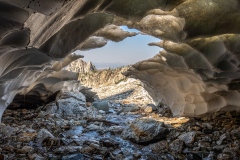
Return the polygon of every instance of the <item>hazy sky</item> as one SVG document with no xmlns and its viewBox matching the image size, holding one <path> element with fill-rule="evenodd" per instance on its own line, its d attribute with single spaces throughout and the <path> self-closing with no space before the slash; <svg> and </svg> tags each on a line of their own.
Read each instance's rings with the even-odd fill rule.
<svg viewBox="0 0 240 160">
<path fill-rule="evenodd" d="M 153 42 L 159 42 L 160 40 L 151 36 L 138 34 L 139 35 L 132 37 L 127 38 L 123 41 L 119 42 L 115 42 L 109 41 L 107 45 L 101 48 L 99 48 L 87 51 L 77 51 L 84 55 L 83 61 L 90 61 L 94 63 L 118 63 L 129 64 L 133 64 L 139 61 L 153 57 L 156 54 L 161 50 L 161 48 L 153 46 L 148 46 L 148 43 Z M 122 26 L 121 28 L 128 31 L 135 32 L 139 32 L 138 30 L 134 29 L 129 29 L 125 26 Z"/>
</svg>

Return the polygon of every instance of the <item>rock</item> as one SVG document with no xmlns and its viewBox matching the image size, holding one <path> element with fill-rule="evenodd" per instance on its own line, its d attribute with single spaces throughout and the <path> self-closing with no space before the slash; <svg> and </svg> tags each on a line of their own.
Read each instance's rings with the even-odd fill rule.
<svg viewBox="0 0 240 160">
<path fill-rule="evenodd" d="M 34 148 L 30 146 L 25 146 L 21 149 L 18 149 L 17 152 L 20 153 L 24 154 L 33 152 L 34 150 Z"/>
<path fill-rule="evenodd" d="M 29 154 L 28 156 L 30 160 L 44 160 L 44 158 L 43 157 L 38 155 L 39 154 L 33 153 L 35 154 Z"/>
<path fill-rule="evenodd" d="M 80 92 L 73 92 L 61 91 L 57 96 L 57 98 L 56 102 L 51 103 L 46 106 L 46 113 L 49 114 L 54 114 L 56 113 L 62 116 L 74 116 L 80 114 L 87 109 L 85 108 L 86 102 L 86 100 L 84 95 Z"/>
<path fill-rule="evenodd" d="M 127 127 L 123 132 L 122 135 L 123 138 L 128 139 L 134 142 L 139 143 L 144 143 L 152 141 L 158 141 L 164 138 L 169 132 L 167 128 L 165 127 L 164 123 L 156 121 L 152 119 L 136 119 L 138 120 L 134 120 L 131 124 L 130 123 Z"/>
<path fill-rule="evenodd" d="M 2 134 L 4 136 L 9 136 L 17 134 L 16 133 L 16 132 L 15 128 L 8 126 L 4 125 L 6 124 L 0 123 L 0 134 Z"/>
<path fill-rule="evenodd" d="M 37 137 L 37 141 L 39 144 L 43 144 L 41 143 L 47 138 L 54 138 L 54 137 L 49 131 L 45 129 L 42 129 L 38 132 Z"/>
<path fill-rule="evenodd" d="M 218 152 L 222 151 L 225 147 L 225 145 L 216 145 L 218 146 L 213 146 L 213 150 Z"/>
<path fill-rule="evenodd" d="M 64 146 L 60 147 L 54 150 L 54 153 L 59 154 L 63 154 L 63 155 L 68 153 L 72 153 L 79 152 L 82 150 L 82 146 Z"/>
<path fill-rule="evenodd" d="M 92 158 L 95 160 L 103 160 L 102 156 L 98 155 L 96 155 Z"/>
<path fill-rule="evenodd" d="M 235 129 L 231 131 L 231 134 L 234 139 L 240 139 L 240 128 L 236 129 Z"/>
<path fill-rule="evenodd" d="M 228 154 L 221 153 L 217 155 L 217 160 L 230 160 L 231 158 L 232 157 Z"/>
<path fill-rule="evenodd" d="M 104 111 L 108 113 L 109 111 L 110 105 L 108 101 L 105 101 L 99 102 L 96 101 L 92 103 L 92 105 L 95 109 Z"/>
<path fill-rule="evenodd" d="M 66 137 L 77 136 L 81 134 L 82 134 L 83 130 L 83 127 L 81 126 L 78 126 L 74 127 L 71 129 L 67 131 L 62 134 L 61 135 L 61 136 Z"/>
<path fill-rule="evenodd" d="M 203 127 L 207 128 L 208 129 L 212 130 L 213 126 L 209 123 L 202 123 Z"/>
<path fill-rule="evenodd" d="M 48 113 L 47 113 L 44 111 L 40 111 L 37 117 L 40 118 L 44 118 Z M 50 113 L 52 112 L 48 112 Z M 54 103 L 53 102 L 53 104 L 54 104 Z"/>
<path fill-rule="evenodd" d="M 99 110 L 99 113 L 102 114 L 106 114 L 106 112 L 102 110 Z"/>
<path fill-rule="evenodd" d="M 89 158 L 88 156 L 81 154 L 75 154 L 71 155 L 63 156 L 61 160 L 83 160 Z"/>
<path fill-rule="evenodd" d="M 101 138 L 100 141 L 101 145 L 103 145 L 105 147 L 112 147 L 117 148 L 119 145 L 120 144 L 116 141 L 110 138 Z"/>
<path fill-rule="evenodd" d="M 5 160 L 4 155 L 0 154 L 0 160 L 4 160 L 4 158 Z"/>
<path fill-rule="evenodd" d="M 123 126 L 112 126 L 108 128 L 107 127 L 107 131 L 118 134 L 121 134 L 123 132 L 124 128 Z"/>
<path fill-rule="evenodd" d="M 164 140 L 153 144 L 151 144 L 147 146 L 142 149 L 144 152 L 157 153 L 155 154 L 166 152 L 168 151 L 168 148 L 169 146 L 167 141 Z"/>
<path fill-rule="evenodd" d="M 175 153 L 182 153 L 184 145 L 184 142 L 182 140 L 178 139 L 174 140 L 174 141 L 170 143 L 169 147 L 172 152 Z"/>
<path fill-rule="evenodd" d="M 52 103 L 52 104 L 46 106 L 46 111 L 49 115 L 50 114 L 56 113 L 62 116 L 74 116 L 80 114 L 87 109 L 86 108 L 82 107 L 86 105 L 81 101 L 79 101 L 73 98 L 69 98 L 67 99 L 59 99 L 56 103 Z"/>
<path fill-rule="evenodd" d="M 18 141 L 23 142 L 30 142 L 31 141 L 31 137 L 27 136 L 28 137 L 24 136 L 23 137 L 19 137 L 18 140 Z"/>
<path fill-rule="evenodd" d="M 144 108 L 144 112 L 149 113 L 153 112 L 153 108 L 149 106 L 147 106 Z"/>
<path fill-rule="evenodd" d="M 151 103 L 152 104 L 147 104 L 147 106 L 152 108 L 153 111 L 157 111 L 158 107 L 157 109 L 157 106 Z"/>
<path fill-rule="evenodd" d="M 13 152 L 14 151 L 14 147 L 11 145 L 4 145 L 3 150 Z"/>
<path fill-rule="evenodd" d="M 216 143 L 219 145 L 221 145 L 223 141 L 226 137 L 226 135 L 224 134 L 222 134 L 219 139 Z"/>
<path fill-rule="evenodd" d="M 203 133 L 208 134 L 212 134 L 213 132 L 213 130 L 212 129 L 204 128 L 202 131 Z"/>
<path fill-rule="evenodd" d="M 89 124 L 91 125 L 87 126 L 87 129 L 91 131 L 94 130 L 101 130 L 101 127 L 94 124 Z"/>
<path fill-rule="evenodd" d="M 92 103 L 90 102 L 86 102 L 86 106 L 88 107 L 92 106 Z"/>
<path fill-rule="evenodd" d="M 192 153 L 188 153 L 186 157 L 187 157 L 187 160 L 203 160 L 201 157 L 196 154 Z"/>
<path fill-rule="evenodd" d="M 86 98 L 85 97 L 82 93 L 77 91 L 73 91 L 61 90 L 58 94 L 56 98 L 56 100 L 63 99 L 67 99 L 72 98 L 77 100 L 78 101 L 80 102 L 78 103 L 82 102 L 82 105 L 85 105 L 86 101 Z"/>
<path fill-rule="evenodd" d="M 211 146 L 212 145 L 208 142 L 203 141 L 199 141 L 198 143 L 198 147 L 199 147 L 204 150 L 208 150 Z"/>
<path fill-rule="evenodd" d="M 66 70 L 72 71 L 73 72 L 82 73 L 86 73 L 96 71 L 96 67 L 90 62 L 88 62 L 88 63 L 82 60 L 83 59 L 78 59 L 80 60 L 77 60 L 73 62 L 68 66 L 67 66 Z"/>
<path fill-rule="evenodd" d="M 139 110 L 140 108 L 137 106 L 133 104 L 127 104 L 129 105 L 124 105 L 122 109 L 116 113 L 119 114 L 123 112 L 123 113 L 130 112 L 135 112 Z"/>
<path fill-rule="evenodd" d="M 194 142 L 195 138 L 196 132 L 192 131 L 193 132 L 188 132 L 183 134 L 178 137 L 179 139 L 185 142 L 185 144 L 192 144 Z"/>
</svg>

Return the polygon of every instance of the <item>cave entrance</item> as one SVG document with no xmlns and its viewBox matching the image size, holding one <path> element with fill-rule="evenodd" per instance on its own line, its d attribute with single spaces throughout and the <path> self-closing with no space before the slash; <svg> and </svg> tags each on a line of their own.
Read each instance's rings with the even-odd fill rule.
<svg viewBox="0 0 240 160">
<path fill-rule="evenodd" d="M 75 52 L 80 52 L 80 54 L 84 55 L 83 61 L 89 62 L 90 61 L 95 65 L 97 69 L 115 68 L 118 67 L 134 64 L 140 61 L 145 60 L 151 58 L 161 50 L 161 48 L 154 46 L 148 46 L 148 43 L 155 42 L 159 42 L 160 40 L 159 39 L 140 32 L 139 30 L 134 29 L 130 29 L 126 26 L 121 26 L 120 28 L 125 31 L 139 33 L 135 36 L 126 38 L 122 41 L 118 42 L 108 41 L 107 45 L 101 48 L 94 49 L 86 51 L 77 51 Z"/>
</svg>

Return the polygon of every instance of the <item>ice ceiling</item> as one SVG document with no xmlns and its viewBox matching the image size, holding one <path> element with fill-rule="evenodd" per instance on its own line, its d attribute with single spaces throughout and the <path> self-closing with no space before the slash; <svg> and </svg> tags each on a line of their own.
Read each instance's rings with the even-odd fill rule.
<svg viewBox="0 0 240 160">
<path fill-rule="evenodd" d="M 174 115 L 196 116 L 221 110 L 240 110 L 240 74 L 239 70 L 240 50 L 240 0 L 234 0 L 118 0 L 0 0 L 0 111 L 0 117 L 5 109 L 17 93 L 30 96 L 29 101 L 34 101 L 34 97 L 40 97 L 44 100 L 59 89 L 77 90 L 81 87 L 76 80 L 76 74 L 60 70 L 72 61 L 82 56 L 70 53 L 76 50 L 86 50 L 103 46 L 110 40 L 118 42 L 128 37 L 137 35 L 121 30 L 118 26 L 126 25 L 130 28 L 135 28 L 145 33 L 161 39 L 160 43 L 150 43 L 164 49 L 152 59 L 140 62 L 134 65 L 125 75 L 140 79 L 145 85 L 145 87 L 156 102 L 167 104 L 171 109 Z"/>
</svg>

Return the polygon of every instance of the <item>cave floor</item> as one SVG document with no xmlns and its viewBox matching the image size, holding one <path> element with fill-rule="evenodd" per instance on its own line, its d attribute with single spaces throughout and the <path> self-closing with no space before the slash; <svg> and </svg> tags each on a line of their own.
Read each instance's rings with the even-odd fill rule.
<svg viewBox="0 0 240 160">
<path fill-rule="evenodd" d="M 8 160 L 24 159 L 39 160 L 50 159 L 77 160 L 92 159 L 96 160 L 105 159 L 115 159 L 119 160 L 124 159 L 143 159 L 188 160 L 212 160 L 217 159 L 221 160 L 234 159 L 240 159 L 240 114 L 236 112 L 221 113 L 198 118 L 172 117 L 170 110 L 165 106 L 154 106 L 151 99 L 141 85 L 139 81 L 130 79 L 116 84 L 92 89 L 97 95 L 96 102 L 107 101 L 110 108 L 94 108 L 89 101 L 82 107 L 82 112 L 71 116 L 57 113 L 48 113 L 46 106 L 42 106 L 34 110 L 18 109 L 20 110 L 6 110 L 3 116 L 3 122 L 0 127 L 0 160 L 4 158 Z M 164 130 L 168 132 L 161 132 Z"/>
</svg>

